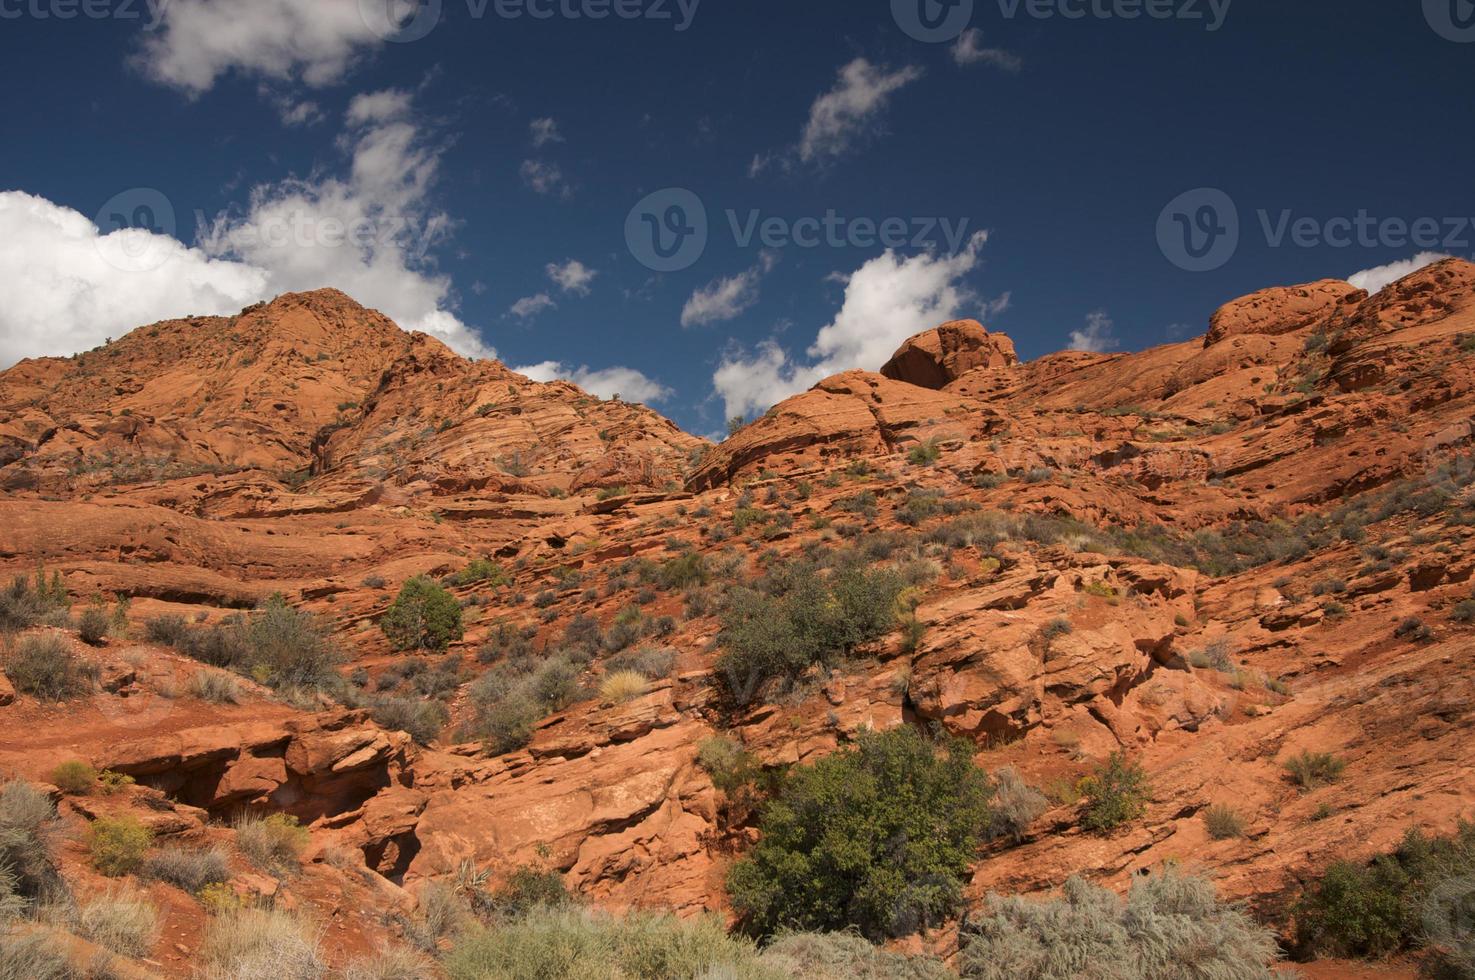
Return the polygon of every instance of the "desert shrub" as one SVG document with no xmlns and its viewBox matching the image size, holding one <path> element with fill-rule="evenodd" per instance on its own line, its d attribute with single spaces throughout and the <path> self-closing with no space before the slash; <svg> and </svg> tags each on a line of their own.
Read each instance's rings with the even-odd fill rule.
<svg viewBox="0 0 1475 980">
<path fill-rule="evenodd" d="M 7 891 L 28 905 L 58 897 L 65 889 L 51 851 L 51 845 L 58 821 L 56 809 L 49 797 L 31 784 L 16 780 L 0 785 L 0 868 L 7 868 L 14 879 Z"/>
<path fill-rule="evenodd" d="M 444 650 L 451 642 L 460 640 L 463 635 L 461 606 L 454 596 L 427 578 L 417 577 L 407 581 L 394 601 L 380 620 L 379 626 L 396 650 L 423 649 L 428 650 Z"/>
<path fill-rule="evenodd" d="M 1272 980 L 1279 953 L 1273 933 L 1253 921 L 1242 909 L 1219 902 L 1210 881 L 1168 872 L 1135 882 L 1125 902 L 1112 892 L 1073 877 L 1065 884 L 1062 898 L 1044 901 L 988 896 L 982 909 L 968 918 L 962 937 L 961 973 L 970 980 L 1075 980 L 1080 977 L 1127 978 L 1134 980 Z"/>
<path fill-rule="evenodd" d="M 69 606 L 68 594 L 58 572 L 48 581 L 43 568 L 37 567 L 34 584 L 24 575 L 15 576 L 9 585 L 0 594 L 0 633 L 10 633 L 33 627 L 66 612 Z"/>
<path fill-rule="evenodd" d="M 240 908 L 227 911 L 210 920 L 200 952 L 205 980 L 319 980 L 327 974 L 327 967 L 316 931 L 300 919 L 284 911 Z"/>
<path fill-rule="evenodd" d="M 501 586 L 508 583 L 507 575 L 499 565 L 487 559 L 478 559 L 473 561 L 465 568 L 448 577 L 447 584 L 457 587 L 462 587 L 480 583 L 484 583 L 494 586 Z"/>
<path fill-rule="evenodd" d="M 779 980 L 783 974 L 759 965 L 757 950 L 750 942 L 729 936 L 718 919 L 711 917 L 683 921 L 668 913 L 632 912 L 623 919 L 585 909 L 557 908 L 535 911 L 525 916 L 468 933 L 443 960 L 449 980 L 541 980 L 558 977 L 638 977 L 644 980 L 687 980 L 694 977 L 722 976 L 731 980 Z"/>
<path fill-rule="evenodd" d="M 104 875 L 115 877 L 131 873 L 141 865 L 153 839 L 153 833 L 134 817 L 127 815 L 97 819 L 88 828 L 88 848 L 93 866 Z"/>
<path fill-rule="evenodd" d="M 492 754 L 502 754 L 520 748 L 530 740 L 533 728 L 541 719 L 574 703 L 583 694 L 579 679 L 583 668 L 566 653 L 551 657 L 528 673 L 512 665 L 500 665 L 490 670 L 469 687 L 468 696 L 473 714 L 462 730 L 463 737 L 483 740 Z"/>
<path fill-rule="evenodd" d="M 1397 849 L 1366 864 L 1337 861 L 1309 889 L 1295 910 L 1297 943 L 1302 953 L 1333 956 L 1382 957 L 1419 945 L 1430 948 L 1432 973 L 1443 965 L 1450 977 L 1470 976 L 1459 972 L 1461 958 L 1470 951 L 1460 947 L 1457 933 L 1468 910 L 1471 877 L 1475 875 L 1475 823 L 1461 821 L 1454 836 L 1433 839 L 1414 829 L 1408 832 Z"/>
<path fill-rule="evenodd" d="M 79 980 L 80 975 L 71 965 L 63 951 L 58 947 L 55 937 L 42 933 L 7 935 L 4 942 L 0 942 L 0 978 L 7 980 Z"/>
<path fill-rule="evenodd" d="M 344 980 L 421 980 L 435 975 L 433 963 L 425 956 L 411 949 L 399 946 L 387 946 L 374 955 L 354 961 L 344 971 Z"/>
<path fill-rule="evenodd" d="M 853 496 L 836 501 L 832 506 L 837 510 L 862 516 L 869 519 L 874 519 L 878 512 L 878 500 L 874 492 L 867 489 Z"/>
<path fill-rule="evenodd" d="M 660 680 L 668 678 L 675 666 L 676 652 L 668 648 L 642 647 L 631 653 L 627 653 L 611 658 L 606 665 L 609 671 L 632 671 L 649 680 Z"/>
<path fill-rule="evenodd" d="M 1048 801 L 1042 793 L 1027 784 L 1015 769 L 1006 767 L 994 772 L 994 792 L 991 809 L 990 837 L 1008 837 L 1017 842 L 1024 838 L 1029 828 L 1049 807 Z"/>
<path fill-rule="evenodd" d="M 961 882 L 990 824 L 990 782 L 972 762 L 971 747 L 954 740 L 941 753 L 910 726 L 883 733 L 863 732 L 854 746 L 789 774 L 776 797 L 763 806 L 760 818 L 761 838 L 750 854 L 733 866 L 727 882 L 735 907 L 745 915 L 747 926 L 760 935 L 770 935 L 782 928 L 813 930 L 855 928 L 872 938 L 906 935 L 955 911 L 961 896 Z"/>
<path fill-rule="evenodd" d="M 4 665 L 5 673 L 17 691 L 31 695 L 41 700 L 60 701 L 83 694 L 90 689 L 89 670 L 74 653 L 65 637 L 55 634 L 28 635 L 20 639 Z"/>
<path fill-rule="evenodd" d="M 214 704 L 237 704 L 241 700 L 242 694 L 240 685 L 234 677 L 222 671 L 206 670 L 197 670 L 187 683 L 186 689 L 191 696 Z"/>
<path fill-rule="evenodd" d="M 632 670 L 617 670 L 606 675 L 600 685 L 600 697 L 606 701 L 623 702 L 645 695 L 649 687 L 649 682 L 643 674 Z"/>
<path fill-rule="evenodd" d="M 234 822 L 237 845 L 241 852 L 263 870 L 283 874 L 298 870 L 301 854 L 309 842 L 310 832 L 299 824 L 295 817 L 280 812 L 264 816 L 246 813 Z"/>
<path fill-rule="evenodd" d="M 536 630 L 525 630 L 517 627 L 510 623 L 504 622 L 498 624 L 477 654 L 477 661 L 483 664 L 490 664 L 499 660 L 511 662 L 525 662 L 535 654 L 533 640 L 536 635 Z"/>
<path fill-rule="evenodd" d="M 148 618 L 144 624 L 144 636 L 147 641 L 176 648 L 182 647 L 189 628 L 183 616 L 175 615 L 162 615 Z"/>
<path fill-rule="evenodd" d="M 425 746 L 434 741 L 449 720 L 449 712 L 443 704 L 437 701 L 426 701 L 404 698 L 379 699 L 371 706 L 371 718 L 383 728 L 409 733 L 416 743 Z"/>
<path fill-rule="evenodd" d="M 1425 624 L 1417 617 L 1408 617 L 1402 621 L 1395 631 L 1395 637 L 1413 642 L 1424 642 L 1429 640 L 1433 637 L 1432 629 Z"/>
<path fill-rule="evenodd" d="M 1215 804 L 1204 810 L 1204 821 L 1210 837 L 1215 840 L 1223 840 L 1243 837 L 1245 832 L 1244 819 L 1235 809 L 1225 804 Z"/>
<path fill-rule="evenodd" d="M 1455 605 L 1451 612 L 1451 620 L 1457 622 L 1466 623 L 1475 622 L 1475 599 L 1461 601 Z"/>
<path fill-rule="evenodd" d="M 169 844 L 148 857 L 139 871 L 143 876 L 169 884 L 193 894 L 209 885 L 227 883 L 232 876 L 228 853 L 223 848 L 195 849 Z"/>
<path fill-rule="evenodd" d="M 1190 664 L 1196 668 L 1205 669 L 1211 669 L 1225 673 L 1232 672 L 1234 666 L 1229 654 L 1227 643 L 1223 640 L 1216 640 L 1209 643 L 1204 649 L 1191 652 L 1188 657 Z"/>
<path fill-rule="evenodd" d="M 144 896 L 127 892 L 118 892 L 97 896 L 78 905 L 75 922 L 78 934 L 104 948 L 123 956 L 135 958 L 149 955 L 158 933 L 158 917 L 155 908 Z"/>
<path fill-rule="evenodd" d="M 957 976 L 936 959 L 924 956 L 909 956 L 880 949 L 854 932 L 816 933 L 781 933 L 760 955 L 760 963 L 781 971 L 781 975 L 801 980 L 948 980 Z"/>
<path fill-rule="evenodd" d="M 459 654 L 443 658 L 433 666 L 417 673 L 412 679 L 412 685 L 417 693 L 423 697 L 441 700 L 447 700 L 452 697 L 466 679 L 462 669 L 462 662 Z"/>
<path fill-rule="evenodd" d="M 1344 760 L 1329 753 L 1321 753 L 1305 750 L 1284 762 L 1285 768 L 1294 782 L 1305 791 L 1339 781 L 1345 769 L 1346 764 Z"/>
<path fill-rule="evenodd" d="M 250 652 L 247 669 L 256 676 L 264 675 L 272 686 L 294 688 L 330 685 L 337 677 L 334 667 L 339 659 L 329 638 L 327 629 L 309 613 L 292 608 L 279 594 L 268 599 L 246 622 L 245 633 Z"/>
<path fill-rule="evenodd" d="M 1130 762 L 1123 752 L 1114 752 L 1092 775 L 1082 780 L 1079 789 L 1087 801 L 1081 822 L 1085 829 L 1095 831 L 1108 831 L 1144 815 L 1151 791 L 1145 770 L 1139 764 Z"/>
<path fill-rule="evenodd" d="M 798 563 L 773 570 L 757 589 L 741 588 L 730 594 L 723 612 L 719 641 L 724 651 L 718 661 L 718 677 L 729 695 L 742 702 L 756 695 L 769 682 L 780 679 L 791 683 L 815 665 L 831 665 L 850 654 L 857 646 L 880 638 L 898 624 L 898 601 L 905 583 L 892 569 L 843 568 L 824 579 L 813 566 Z"/>
<path fill-rule="evenodd" d="M 668 590 L 678 590 L 705 585 L 710 577 L 706 560 L 700 552 L 689 551 L 668 561 L 660 568 L 659 579 L 661 586 Z"/>
<path fill-rule="evenodd" d="M 937 439 L 930 439 L 913 447 L 908 454 L 908 462 L 915 466 L 929 466 L 934 464 L 941 458 L 941 449 Z"/>
<path fill-rule="evenodd" d="M 52 772 L 50 781 L 65 793 L 77 795 L 84 795 L 92 791 L 97 786 L 98 772 L 89 764 L 80 760 L 71 760 L 60 764 Z"/>
<path fill-rule="evenodd" d="M 95 601 L 85 609 L 78 619 L 79 638 L 85 643 L 91 646 L 101 646 L 107 637 L 112 623 L 112 619 L 105 605 Z"/>
<path fill-rule="evenodd" d="M 523 865 L 513 870 L 502 884 L 488 895 L 486 904 L 489 911 L 501 917 L 518 917 L 539 909 L 564 907 L 574 903 L 574 898 L 568 891 L 560 874 L 555 870 L 532 865 Z"/>
</svg>

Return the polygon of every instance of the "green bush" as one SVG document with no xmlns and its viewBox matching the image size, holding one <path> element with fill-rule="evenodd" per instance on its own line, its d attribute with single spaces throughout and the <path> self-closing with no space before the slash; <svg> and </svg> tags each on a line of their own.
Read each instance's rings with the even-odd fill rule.
<svg viewBox="0 0 1475 980">
<path fill-rule="evenodd" d="M 93 866 L 104 875 L 115 877 L 131 873 L 141 865 L 153 839 L 153 833 L 135 818 L 127 814 L 118 817 L 97 819 L 90 826 L 88 832 L 88 846 Z"/>
<path fill-rule="evenodd" d="M 426 577 L 417 577 L 407 581 L 394 601 L 378 623 L 395 650 L 443 650 L 463 636 L 462 609 L 455 597 Z"/>
<path fill-rule="evenodd" d="M 573 704 L 584 694 L 579 681 L 583 666 L 569 652 L 551 657 L 540 664 L 526 663 L 502 663 L 490 670 L 470 686 L 467 692 L 473 715 L 461 729 L 461 737 L 482 740 L 491 754 L 503 754 L 524 746 L 531 738 L 534 726 L 542 719 Z"/>
<path fill-rule="evenodd" d="M 700 552 L 688 551 L 662 564 L 659 575 L 659 581 L 662 587 L 668 590 L 679 590 L 707 584 L 709 576 L 706 560 Z"/>
<path fill-rule="evenodd" d="M 767 684 L 778 679 L 790 684 L 816 665 L 831 666 L 852 653 L 857 646 L 883 637 L 898 624 L 898 601 L 905 584 L 900 575 L 891 569 L 842 568 L 825 577 L 813 565 L 798 563 L 774 571 L 755 589 L 739 589 L 730 594 L 722 614 L 718 677 L 729 696 L 742 704 L 757 696 Z"/>
<path fill-rule="evenodd" d="M 509 581 L 505 572 L 498 564 L 487 559 L 478 559 L 473 561 L 465 568 L 451 575 L 447 580 L 448 585 L 459 587 L 482 583 L 496 587 L 506 585 Z"/>
<path fill-rule="evenodd" d="M 90 679 L 95 671 L 77 657 L 65 637 L 50 633 L 26 636 L 20 639 L 5 664 L 5 673 L 17 691 L 32 695 L 41 700 L 61 701 L 84 694 L 91 689 Z"/>
<path fill-rule="evenodd" d="M 92 766 L 82 760 L 71 760 L 60 764 L 51 773 L 51 782 L 65 793 L 76 795 L 84 795 L 91 792 L 97 785 L 98 773 Z"/>
<path fill-rule="evenodd" d="M 150 642 L 177 648 L 183 648 L 189 629 L 184 618 L 178 615 L 161 615 L 145 620 L 144 629 L 145 639 Z"/>
<path fill-rule="evenodd" d="M 334 668 L 340 658 L 329 637 L 328 630 L 309 613 L 292 608 L 281 595 L 274 595 L 249 617 L 243 630 L 249 651 L 246 669 L 255 676 L 264 676 L 274 687 L 291 688 L 329 686 L 338 678 Z"/>
<path fill-rule="evenodd" d="M 853 748 L 844 749 L 810 767 L 793 770 L 776 797 L 763 807 L 759 824 L 763 836 L 751 853 L 732 867 L 727 881 L 734 904 L 754 932 L 767 936 L 783 928 L 814 930 L 856 928 L 872 939 L 906 935 L 954 913 L 961 898 L 961 884 L 991 823 L 989 779 L 972 762 L 971 746 L 953 741 L 942 754 L 913 729 L 905 726 L 885 733 L 863 732 Z"/>
<path fill-rule="evenodd" d="M 536 910 L 569 906 L 574 903 L 574 897 L 568 892 L 561 875 L 555 870 L 524 864 L 515 869 L 507 878 L 488 898 L 488 907 L 494 914 L 504 917 L 514 917 L 526 915 Z"/>
<path fill-rule="evenodd" d="M 912 447 L 908 455 L 908 460 L 911 465 L 918 466 L 929 466 L 934 464 L 941 458 L 941 449 L 937 440 L 931 439 Z"/>
<path fill-rule="evenodd" d="M 15 632 L 33 627 L 65 613 L 69 606 L 68 595 L 59 573 L 54 573 L 48 583 L 44 568 L 38 567 L 34 584 L 24 575 L 14 577 L 9 586 L 0 592 L 0 634 Z"/>
<path fill-rule="evenodd" d="M 1467 623 L 1475 622 L 1475 599 L 1462 601 L 1454 606 L 1451 613 L 1451 620 L 1456 622 Z"/>
<path fill-rule="evenodd" d="M 1038 901 L 989 895 L 982 909 L 970 916 L 961 936 L 960 973 L 969 980 L 1076 980 L 1081 977 L 1126 978 L 1133 980 L 1273 980 L 1272 966 L 1281 955 L 1272 932 L 1254 922 L 1243 910 L 1219 902 L 1211 882 L 1169 872 L 1135 881 L 1125 903 L 1112 892 L 1074 877 L 1067 881 L 1061 899 Z"/>
<path fill-rule="evenodd" d="M 1287 760 L 1284 765 L 1293 781 L 1304 790 L 1310 790 L 1339 781 L 1345 769 L 1346 761 L 1329 753 L 1319 753 L 1306 750 Z"/>
<path fill-rule="evenodd" d="M 1431 838 L 1416 830 L 1409 831 L 1396 851 L 1378 857 L 1368 864 L 1337 861 L 1312 885 L 1295 910 L 1297 944 L 1302 953 L 1330 956 L 1379 958 L 1422 945 L 1431 949 L 1431 972 L 1439 976 L 1437 966 L 1446 965 L 1452 978 L 1470 975 L 1459 971 L 1461 957 L 1469 951 L 1460 947 L 1456 933 L 1460 915 L 1467 915 L 1471 880 L 1475 873 L 1475 823 L 1461 821 L 1455 834 L 1447 838 Z"/>
<path fill-rule="evenodd" d="M 1140 764 L 1129 762 L 1123 752 L 1113 752 L 1105 764 L 1097 768 L 1094 774 L 1082 780 L 1079 789 L 1087 801 L 1081 824 L 1086 830 L 1107 832 L 1144 815 L 1151 792 L 1146 773 Z"/>
</svg>

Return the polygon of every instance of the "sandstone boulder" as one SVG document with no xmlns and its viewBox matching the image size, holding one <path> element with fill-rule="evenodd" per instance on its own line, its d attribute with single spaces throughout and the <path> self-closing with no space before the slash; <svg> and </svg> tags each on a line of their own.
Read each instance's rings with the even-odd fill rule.
<svg viewBox="0 0 1475 980">
<path fill-rule="evenodd" d="M 905 342 L 879 372 L 888 378 L 935 390 L 942 388 L 975 368 L 1006 368 L 1019 363 L 1012 340 L 1001 334 L 991 334 L 975 320 L 960 320 L 950 322 L 912 337 Z"/>
<path fill-rule="evenodd" d="M 1211 347 L 1229 337 L 1248 334 L 1277 335 L 1301 331 L 1326 322 L 1338 314 L 1348 312 L 1367 298 L 1367 292 L 1341 280 L 1323 280 L 1312 284 L 1290 287 L 1276 287 L 1259 291 L 1237 299 L 1220 308 L 1211 319 L 1209 332 L 1205 338 L 1204 347 Z"/>
</svg>

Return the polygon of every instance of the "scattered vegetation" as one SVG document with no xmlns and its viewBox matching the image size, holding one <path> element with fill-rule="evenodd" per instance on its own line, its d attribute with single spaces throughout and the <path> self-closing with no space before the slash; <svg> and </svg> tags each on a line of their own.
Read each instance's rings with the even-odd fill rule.
<svg viewBox="0 0 1475 980">
<path fill-rule="evenodd" d="M 1219 902 L 1211 882 L 1171 871 L 1136 880 L 1125 902 L 1112 892 L 1074 877 L 1065 883 L 1062 898 L 1046 901 L 988 896 L 983 909 L 969 916 L 962 935 L 961 973 L 967 980 L 1074 980 L 1084 976 L 1141 980 L 1183 980 L 1188 977 L 1221 980 L 1270 980 L 1280 952 L 1272 932 L 1254 922 L 1242 909 Z"/>
<path fill-rule="evenodd" d="M 309 842 L 310 836 L 308 829 L 301 827 L 295 817 L 280 812 L 268 815 L 244 814 L 234 824 L 237 846 L 244 855 L 259 867 L 272 873 L 282 875 L 299 870 L 301 854 Z"/>
<path fill-rule="evenodd" d="M 153 833 L 136 818 L 130 815 L 98 818 L 88 827 L 87 844 L 93 866 L 104 875 L 116 877 L 134 872 L 141 865 L 153 839 Z"/>
<path fill-rule="evenodd" d="M 211 919 L 200 952 L 205 980 L 320 980 L 327 974 L 327 965 L 321 950 L 317 932 L 305 921 L 285 911 L 243 907 L 227 910 Z"/>
<path fill-rule="evenodd" d="M 97 786 L 98 773 L 92 766 L 82 760 L 71 760 L 60 764 L 52 771 L 51 782 L 65 793 L 73 795 L 84 795 L 89 793 Z"/>
<path fill-rule="evenodd" d="M 449 711 L 442 702 L 402 698 L 376 699 L 371 708 L 371 716 L 375 722 L 385 729 L 407 732 L 417 744 L 424 746 L 431 744 L 449 721 Z"/>
<path fill-rule="evenodd" d="M 1079 791 L 1087 802 L 1081 821 L 1083 828 L 1093 831 L 1109 831 L 1139 818 L 1144 814 L 1151 792 L 1146 773 L 1140 764 L 1129 761 L 1123 752 L 1113 752 L 1106 763 L 1080 782 Z"/>
<path fill-rule="evenodd" d="M 158 931 L 158 915 L 153 905 L 143 896 L 132 892 L 121 891 L 97 896 L 81 903 L 77 908 L 75 922 L 78 934 L 102 947 L 125 957 L 137 958 L 150 954 Z"/>
<path fill-rule="evenodd" d="M 1461 822 L 1454 836 L 1433 839 L 1416 830 L 1409 831 L 1396 851 L 1366 864 L 1339 861 L 1330 866 L 1320 880 L 1313 884 L 1295 910 L 1297 944 L 1301 953 L 1331 956 L 1379 958 L 1421 946 L 1428 951 L 1428 972 L 1435 976 L 1468 977 L 1475 966 L 1475 939 L 1469 928 L 1470 883 L 1475 873 L 1475 823 Z"/>
<path fill-rule="evenodd" d="M 49 797 L 31 784 L 18 780 L 0 784 L 0 869 L 7 871 L 11 881 L 3 891 L 8 893 L 12 909 L 17 911 L 61 897 L 65 888 L 52 855 L 52 843 L 58 821 L 56 809 Z"/>
<path fill-rule="evenodd" d="M 9 586 L 0 592 L 0 634 L 16 632 L 42 624 L 64 620 L 70 605 L 68 594 L 59 572 L 54 572 L 48 580 L 44 567 L 37 566 L 34 581 L 23 575 L 14 577 Z"/>
<path fill-rule="evenodd" d="M 16 690 L 46 701 L 58 702 L 83 695 L 90 690 L 96 675 L 95 668 L 82 662 L 63 635 L 49 633 L 24 636 L 16 644 L 4 664 L 5 673 Z"/>
<path fill-rule="evenodd" d="M 228 855 L 223 848 L 196 849 L 175 845 L 167 845 L 149 856 L 139 871 L 145 877 L 165 882 L 192 894 L 197 893 L 209 885 L 226 883 L 232 876 Z"/>
<path fill-rule="evenodd" d="M 322 689 L 335 690 L 340 681 L 335 669 L 340 656 L 324 625 L 309 613 L 292 607 L 278 593 L 248 615 L 235 614 L 212 626 L 187 627 L 178 617 L 161 617 L 149 620 L 144 627 L 150 641 L 164 643 L 209 666 L 235 671 L 283 691 Z"/>
<path fill-rule="evenodd" d="M 1319 753 L 1306 750 L 1289 759 L 1284 764 L 1293 781 L 1304 790 L 1310 790 L 1339 781 L 1344 771 L 1346 764 L 1344 760 L 1329 753 Z"/>
<path fill-rule="evenodd" d="M 764 937 L 786 928 L 825 930 L 855 928 L 871 939 L 905 935 L 940 921 L 957 909 L 963 879 L 992 821 L 990 780 L 972 763 L 972 746 L 955 740 L 940 751 L 909 726 L 883 733 L 863 732 L 854 746 L 791 773 L 760 814 L 760 843 L 731 869 L 727 882 L 735 907 L 745 915 L 747 928 Z"/>
<path fill-rule="evenodd" d="M 455 597 L 428 578 L 416 577 L 407 581 L 394 601 L 378 623 L 394 649 L 400 650 L 445 650 L 451 642 L 458 641 L 463 637 L 462 609 Z"/>
</svg>

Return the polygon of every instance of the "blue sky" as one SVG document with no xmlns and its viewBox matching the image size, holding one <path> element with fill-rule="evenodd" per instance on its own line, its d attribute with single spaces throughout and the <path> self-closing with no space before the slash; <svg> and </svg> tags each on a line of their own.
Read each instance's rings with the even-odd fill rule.
<svg viewBox="0 0 1475 980">
<path fill-rule="evenodd" d="M 0 361 L 88 348 L 139 323 L 192 313 L 226 313 L 275 292 L 332 284 L 471 353 L 647 401 L 696 434 L 718 432 L 729 413 L 757 411 L 835 369 L 876 366 L 907 334 L 954 316 L 977 316 L 1032 358 L 1070 346 L 1131 351 L 1202 332 L 1217 305 L 1262 286 L 1345 276 L 1430 255 L 1475 253 L 1471 110 L 1475 41 L 1470 0 L 1300 0 L 953 0 L 685 0 L 439 0 L 418 23 L 394 0 L 25 0 L 0 0 L 0 78 L 9 94 L 0 129 Z M 648 225 L 631 211 L 649 195 L 657 228 L 666 221 L 674 187 L 707 212 L 706 245 L 672 271 L 652 271 Z M 943 20 L 938 40 L 918 40 L 918 3 Z M 876 239 L 881 226 L 897 232 L 892 250 Z"/>
</svg>

